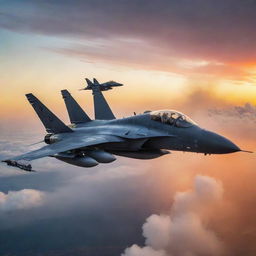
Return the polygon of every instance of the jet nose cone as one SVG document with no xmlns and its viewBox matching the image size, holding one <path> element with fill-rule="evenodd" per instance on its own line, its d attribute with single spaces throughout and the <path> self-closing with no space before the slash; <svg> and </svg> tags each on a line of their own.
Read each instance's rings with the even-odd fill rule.
<svg viewBox="0 0 256 256">
<path fill-rule="evenodd" d="M 202 146 L 204 149 L 204 153 L 223 154 L 227 153 L 231 153 L 239 151 L 241 151 L 241 149 L 236 145 L 232 142 L 226 138 L 222 136 L 215 133 L 209 131 L 203 130 L 202 133 Z"/>
</svg>

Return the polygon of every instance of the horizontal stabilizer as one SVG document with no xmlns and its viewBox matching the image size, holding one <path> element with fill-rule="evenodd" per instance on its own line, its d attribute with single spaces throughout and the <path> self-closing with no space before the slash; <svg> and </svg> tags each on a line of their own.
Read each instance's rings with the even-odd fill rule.
<svg viewBox="0 0 256 256">
<path fill-rule="evenodd" d="M 72 129 L 71 129 L 67 126 L 55 115 L 43 104 L 42 105 L 41 101 L 36 98 L 33 94 L 29 93 L 30 94 L 26 94 L 26 96 L 28 100 L 34 109 L 40 119 L 45 127 L 47 132 L 52 133 L 58 133 L 73 132 Z"/>
<path fill-rule="evenodd" d="M 67 90 L 62 90 L 61 92 L 67 109 L 70 120 L 70 122 L 76 124 L 81 123 L 85 123 L 92 120 L 89 117 L 75 100 Z"/>
</svg>

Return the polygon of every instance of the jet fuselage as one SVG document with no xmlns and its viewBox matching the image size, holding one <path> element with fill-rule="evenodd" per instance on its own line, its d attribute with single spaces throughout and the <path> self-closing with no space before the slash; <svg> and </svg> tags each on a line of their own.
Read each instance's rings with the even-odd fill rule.
<svg viewBox="0 0 256 256">
<path fill-rule="evenodd" d="M 73 165 L 85 167 L 93 167 L 100 163 L 109 163 L 116 160 L 115 155 L 138 159 L 153 159 L 168 154 L 170 150 L 189 152 L 194 152 L 208 154 L 223 154 L 241 151 L 234 143 L 222 136 L 210 131 L 201 128 L 195 122 L 185 115 L 177 111 L 172 110 L 147 111 L 142 114 L 132 116 L 125 118 L 117 119 L 110 108 L 99 87 L 99 84 L 95 78 L 92 87 L 94 100 L 95 120 L 92 120 L 83 110 L 66 89 L 61 91 L 66 105 L 71 123 L 68 127 L 39 100 L 32 93 L 25 95 L 43 124 L 48 133 L 43 140 L 47 145 L 40 148 L 12 158 L 4 160 L 7 164 L 28 171 L 32 171 L 32 165 L 25 163 L 43 157 L 49 156 Z"/>
<path fill-rule="evenodd" d="M 124 140 L 121 142 L 117 142 L 103 143 L 97 146 L 97 147 L 118 155 L 124 155 L 124 152 L 130 152 L 127 156 L 133 152 L 138 152 L 138 158 L 141 158 L 141 154 L 145 155 L 147 151 L 151 155 L 155 152 L 159 152 L 159 156 L 164 154 L 162 150 L 171 150 L 193 152 L 208 154 L 222 154 L 235 152 L 240 150 L 236 145 L 224 137 L 212 132 L 201 128 L 195 124 L 190 124 L 189 127 L 179 127 L 175 124 L 162 123 L 151 119 L 150 113 L 148 113 L 125 118 L 110 120 L 96 120 L 88 122 L 84 124 L 77 124 L 73 129 L 77 136 L 81 136 L 78 134 L 97 135 L 114 135 L 119 137 Z M 60 134 L 60 136 L 65 136 L 65 134 Z M 134 153 L 132 157 L 136 156 Z"/>
</svg>

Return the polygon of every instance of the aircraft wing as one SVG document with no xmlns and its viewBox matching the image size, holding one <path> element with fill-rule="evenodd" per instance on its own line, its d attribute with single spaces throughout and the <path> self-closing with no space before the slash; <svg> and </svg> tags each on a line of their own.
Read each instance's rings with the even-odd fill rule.
<svg viewBox="0 0 256 256">
<path fill-rule="evenodd" d="M 84 147 L 96 145 L 111 142 L 121 142 L 124 140 L 123 139 L 117 136 L 109 135 L 100 135 L 90 136 L 86 135 L 88 136 L 71 136 L 58 142 L 48 145 L 36 150 L 11 158 L 7 160 L 3 160 L 2 162 L 10 163 L 10 165 L 13 165 L 12 162 L 16 164 L 18 163 L 16 161 L 22 160 L 29 161 L 48 156 L 53 155 L 57 153 L 64 152 L 70 150 L 82 148 Z"/>
</svg>

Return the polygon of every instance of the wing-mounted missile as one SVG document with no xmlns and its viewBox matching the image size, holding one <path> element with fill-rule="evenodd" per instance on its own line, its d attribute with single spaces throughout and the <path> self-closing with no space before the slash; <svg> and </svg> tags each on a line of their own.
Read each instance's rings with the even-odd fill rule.
<svg viewBox="0 0 256 256">
<path fill-rule="evenodd" d="M 31 164 L 26 162 L 23 159 L 23 161 L 7 160 L 5 160 L 1 161 L 7 163 L 8 166 L 11 166 L 16 167 L 22 170 L 29 172 L 35 172 L 35 170 L 33 170 Z"/>
</svg>

